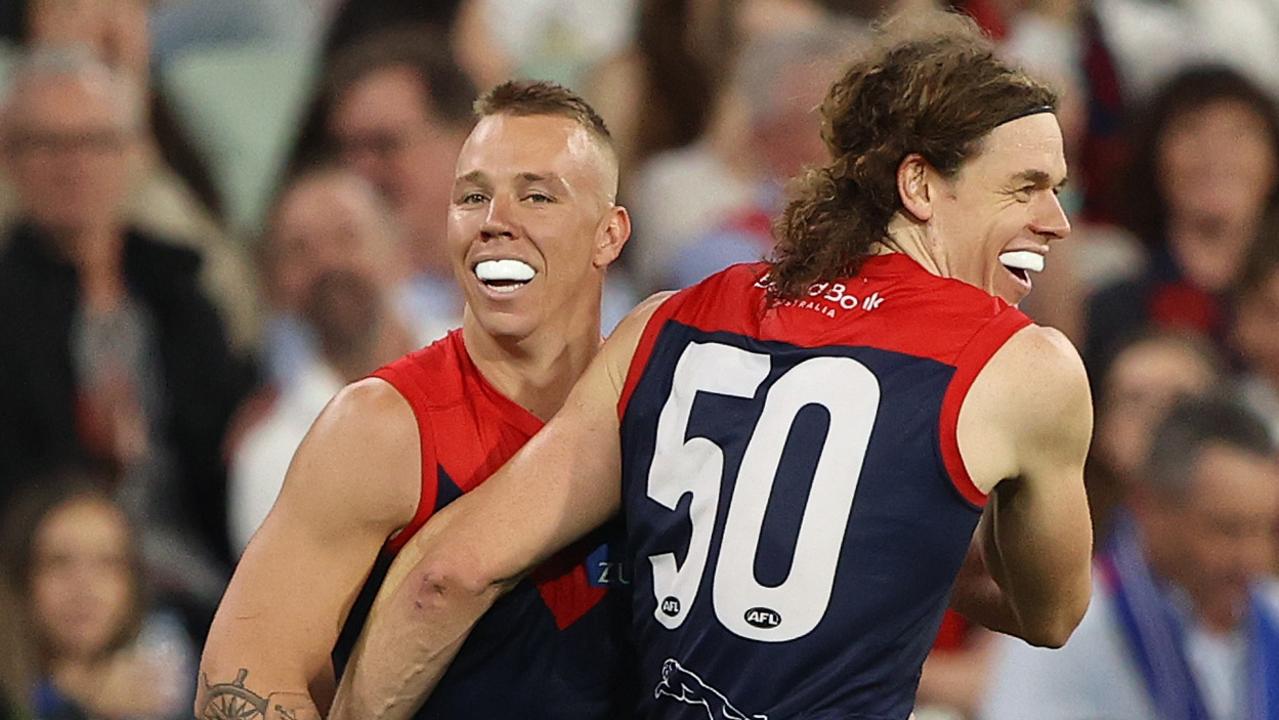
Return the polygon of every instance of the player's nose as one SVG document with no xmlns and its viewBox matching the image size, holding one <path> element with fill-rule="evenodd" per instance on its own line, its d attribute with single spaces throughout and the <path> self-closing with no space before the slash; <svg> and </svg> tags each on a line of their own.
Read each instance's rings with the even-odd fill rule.
<svg viewBox="0 0 1279 720">
<path fill-rule="evenodd" d="M 514 202 L 503 193 L 496 193 L 489 203 L 481 231 L 484 238 L 489 239 L 500 237 L 514 237 L 516 224 L 513 217 Z"/>
<path fill-rule="evenodd" d="M 1041 195 L 1041 200 L 1037 205 L 1034 220 L 1034 231 L 1049 241 L 1064 239 L 1071 231 L 1071 225 L 1059 198 L 1055 193 L 1046 192 Z"/>
</svg>

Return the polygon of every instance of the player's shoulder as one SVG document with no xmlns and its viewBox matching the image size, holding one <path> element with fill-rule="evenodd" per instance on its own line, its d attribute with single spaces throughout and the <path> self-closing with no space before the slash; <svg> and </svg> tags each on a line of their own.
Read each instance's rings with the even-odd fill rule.
<svg viewBox="0 0 1279 720">
<path fill-rule="evenodd" d="M 1066 336 L 1054 328 L 1029 324 L 1011 335 L 995 353 L 980 374 L 973 390 L 982 390 L 997 401 L 998 412 L 1010 427 L 1033 433 L 1042 428 L 1055 429 L 1064 421 L 1070 426 L 1091 428 L 1091 397 L 1086 370 L 1078 352 Z"/>
<path fill-rule="evenodd" d="M 347 385 L 330 400 L 307 434 L 294 457 L 286 481 L 317 501 L 342 505 L 344 510 L 368 521 L 383 522 L 389 526 L 401 524 L 416 506 L 420 483 L 419 434 L 413 410 L 399 392 L 386 381 L 371 377 Z"/>
<path fill-rule="evenodd" d="M 1066 335 L 1055 328 L 1030 323 L 1012 334 L 991 360 L 1000 360 L 1011 381 L 1032 385 L 1047 384 L 1065 391 L 1087 391 L 1087 375 L 1080 354 Z"/>
<path fill-rule="evenodd" d="M 417 432 L 415 415 L 409 403 L 399 391 L 389 383 L 377 377 L 369 377 L 347 385 L 340 390 L 326 406 L 312 428 L 311 434 L 318 435 L 325 441 L 326 447 L 350 450 L 356 448 L 369 448 L 385 451 L 410 443 L 417 444 Z"/>
</svg>

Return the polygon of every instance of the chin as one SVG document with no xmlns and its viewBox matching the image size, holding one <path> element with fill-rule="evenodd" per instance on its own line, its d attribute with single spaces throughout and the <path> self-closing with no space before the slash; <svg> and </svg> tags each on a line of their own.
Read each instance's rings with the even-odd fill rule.
<svg viewBox="0 0 1279 720">
<path fill-rule="evenodd" d="M 496 339 L 511 341 L 520 341 L 535 333 L 538 323 L 532 318 L 520 314 L 489 312 L 474 312 L 477 323 L 486 334 Z"/>
</svg>

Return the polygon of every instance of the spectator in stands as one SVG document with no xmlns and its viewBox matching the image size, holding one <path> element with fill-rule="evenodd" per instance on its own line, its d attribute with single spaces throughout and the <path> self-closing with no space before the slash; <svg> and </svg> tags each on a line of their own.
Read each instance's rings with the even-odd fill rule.
<svg viewBox="0 0 1279 720">
<path fill-rule="evenodd" d="M 1138 718 L 1232 720 L 1275 717 L 1279 695 L 1279 583 L 1269 576 L 1279 518 L 1279 468 L 1276 464 L 1276 447 L 1260 419 L 1235 402 L 1222 399 L 1187 399 L 1176 404 L 1158 428 L 1133 499 L 1133 522 L 1123 524 L 1096 563 L 1093 597 L 1087 614 L 1067 644 L 1055 652 L 1034 648 L 1004 637 L 983 717 L 987 720 L 1017 719 Z"/>
<path fill-rule="evenodd" d="M 127 168 L 143 123 L 137 88 L 86 55 L 68 51 L 36 50 L 22 60 L 0 106 L 0 148 L 20 195 L 23 221 L 8 233 L 7 248 L 0 257 L 0 408 L 0 478 L 8 486 L 21 471 L 41 470 L 75 457 L 93 457 L 119 466 L 131 507 L 149 512 L 148 525 L 167 521 L 213 553 L 225 557 L 225 483 L 220 448 L 228 418 L 250 384 L 248 369 L 230 354 L 220 317 L 198 286 L 199 256 L 130 227 L 124 219 Z"/>
<path fill-rule="evenodd" d="M 320 275 L 336 270 L 357 272 L 379 290 L 391 310 L 391 317 L 416 348 L 441 336 L 451 328 L 452 317 L 433 314 L 418 304 L 412 281 L 414 276 L 402 230 L 384 201 L 369 182 L 343 167 L 322 165 L 303 172 L 290 181 L 268 221 L 261 255 L 265 281 L 263 292 L 270 306 L 263 349 L 270 382 L 280 389 L 287 388 L 313 364 L 320 350 L 311 325 L 304 319 L 310 291 Z"/>
<path fill-rule="evenodd" d="M 807 166 L 820 163 L 826 156 L 816 111 L 844 59 L 850 55 L 860 39 L 860 26 L 825 24 L 801 30 L 767 35 L 752 41 L 740 56 L 728 91 L 732 102 L 740 103 L 743 125 L 739 153 L 745 174 L 754 178 L 753 199 L 730 211 L 720 226 L 708 228 L 689 238 L 650 238 L 645 255 L 660 266 L 655 275 L 660 286 L 686 287 L 734 263 L 759 261 L 773 248 L 772 220 L 784 206 L 784 184 Z M 683 246 L 663 247 L 662 241 L 684 241 Z"/>
<path fill-rule="evenodd" d="M 275 398 L 265 410 L 251 400 L 241 419 L 246 426 L 231 447 L 229 517 L 232 546 L 237 553 L 243 549 L 278 495 L 289 461 L 313 421 L 337 390 L 420 345 L 422 317 L 414 316 L 412 307 L 403 303 L 403 282 L 407 279 L 404 249 L 388 210 L 369 184 L 346 169 L 323 168 L 299 176 L 287 188 L 269 223 L 265 251 L 267 290 L 276 312 L 269 326 L 267 351 L 272 360 Z M 440 326 L 430 331 L 438 336 L 451 328 Z"/>
<path fill-rule="evenodd" d="M 1127 188 L 1130 229 L 1149 247 L 1150 261 L 1143 275 L 1099 291 L 1089 302 L 1085 359 L 1093 369 L 1101 367 L 1120 341 L 1146 325 L 1183 328 L 1202 333 L 1220 343 L 1228 335 L 1229 291 L 1240 277 L 1246 255 L 1263 227 L 1263 217 L 1279 208 L 1279 113 L 1270 97 L 1236 72 L 1224 68 L 1202 67 L 1187 70 L 1170 82 L 1151 104 L 1142 127 Z"/>
<path fill-rule="evenodd" d="M 1279 442 L 1279 225 L 1271 224 L 1266 229 L 1248 262 L 1236 292 L 1232 339 L 1239 356 L 1244 360 L 1245 368 L 1237 386 L 1241 400 L 1266 420 L 1274 438 Z"/>
<path fill-rule="evenodd" d="M 158 163 L 177 172 L 199 208 L 213 220 L 220 220 L 221 200 L 204 161 L 194 149 L 158 87 L 150 81 L 150 38 L 147 21 L 147 2 L 143 0 L 116 0 L 110 3 L 67 2 L 63 0 L 27 0 L 24 44 L 28 46 L 82 46 L 115 71 L 131 78 L 142 91 L 146 110 L 144 118 L 147 141 L 155 140 L 154 150 L 159 154 Z"/>
<path fill-rule="evenodd" d="M 638 169 L 629 188 L 636 229 L 643 251 L 634 256 L 636 275 L 647 288 L 666 288 L 672 281 L 680 250 L 705 233 L 742 226 L 743 235 L 760 235 L 760 213 L 771 215 L 782 199 L 776 185 L 804 164 L 824 157 L 815 107 L 821 102 L 823 81 L 834 76 L 842 55 L 855 45 L 855 32 L 834 40 L 842 25 L 818 15 L 807 16 L 798 26 L 743 39 L 745 46 L 727 84 L 714 99 L 715 116 L 698 142 L 653 156 Z M 782 142 L 794 143 L 789 149 Z"/>
<path fill-rule="evenodd" d="M 321 106 L 330 147 L 343 163 L 363 176 L 376 187 L 391 207 L 409 242 L 414 294 L 420 311 L 450 327 L 460 321 L 461 303 L 452 280 L 443 238 L 456 156 L 471 126 L 470 106 L 478 92 L 469 80 L 455 65 L 445 36 L 422 28 L 386 30 L 364 37 L 337 55 L 326 79 Z"/>
<path fill-rule="evenodd" d="M 26 47 L 78 48 L 87 52 L 138 87 L 146 108 L 128 169 L 129 191 L 125 211 L 132 225 L 198 251 L 204 259 L 200 278 L 226 318 L 233 342 L 245 349 L 256 340 L 257 328 L 255 303 L 244 250 L 229 239 L 224 223 L 222 194 L 190 132 L 182 125 L 169 96 L 151 74 L 148 53 L 150 41 L 145 0 L 119 0 L 115 2 L 67 2 L 63 0 L 32 0 L 18 3 L 23 8 L 19 39 Z M 6 229 L 15 219 L 14 187 L 0 186 L 0 226 Z"/>
<path fill-rule="evenodd" d="M 142 586 L 141 562 L 136 534 L 120 508 L 92 478 L 70 472 L 43 477 L 5 511 L 3 577 L 14 599 L 18 636 L 3 651 L 30 663 L 23 674 L 35 684 L 25 687 L 38 718 L 53 720 L 77 718 L 188 718 L 190 677 L 195 673 L 195 648 L 173 613 L 149 609 Z"/>
<path fill-rule="evenodd" d="M 1155 428 L 1171 406 L 1181 397 L 1203 395 L 1219 384 L 1225 374 L 1221 357 L 1208 342 L 1193 335 L 1168 331 L 1152 331 L 1135 337 L 1121 348 L 1097 384 L 1095 436 L 1086 468 L 1085 478 L 1094 526 L 1094 548 L 1103 547 L 1131 490 L 1135 486 L 1148 453 Z"/>
</svg>

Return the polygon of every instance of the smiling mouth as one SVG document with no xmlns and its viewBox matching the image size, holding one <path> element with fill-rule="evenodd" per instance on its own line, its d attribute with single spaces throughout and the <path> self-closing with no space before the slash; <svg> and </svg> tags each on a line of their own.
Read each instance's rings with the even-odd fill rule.
<svg viewBox="0 0 1279 720">
<path fill-rule="evenodd" d="M 1031 272 L 1041 272 L 1044 268 L 1045 260 L 1043 255 L 1029 251 L 1011 251 L 1000 254 L 999 259 L 1004 268 L 1023 282 L 1029 284 Z"/>
<path fill-rule="evenodd" d="M 473 271 L 479 281 L 488 288 L 500 293 L 508 293 L 513 292 L 525 286 L 536 276 L 536 271 L 533 267 L 522 261 L 514 259 L 499 259 L 497 260 L 485 260 L 476 264 Z"/>
</svg>

